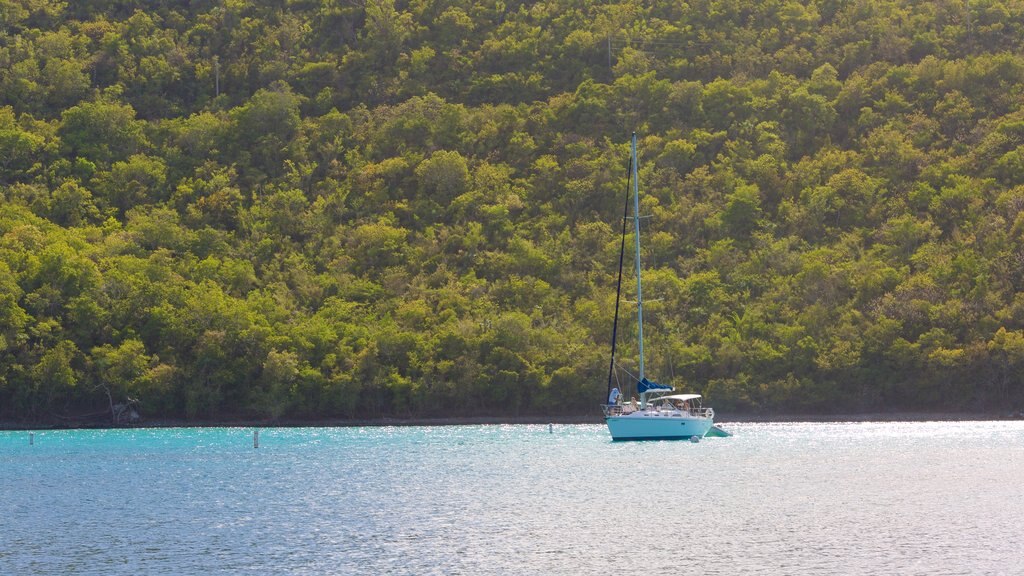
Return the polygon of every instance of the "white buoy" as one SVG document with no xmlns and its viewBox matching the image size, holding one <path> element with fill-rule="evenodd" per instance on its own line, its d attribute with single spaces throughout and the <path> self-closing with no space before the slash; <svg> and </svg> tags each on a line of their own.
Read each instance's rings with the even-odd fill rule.
<svg viewBox="0 0 1024 576">
<path fill-rule="evenodd" d="M 553 434 L 553 424 L 551 423 L 549 423 L 549 434 Z"/>
<path fill-rule="evenodd" d="M 700 438 L 699 436 L 691 436 L 690 439 L 691 443 L 699 443 L 701 439 Z"/>
<path fill-rule="evenodd" d="M 258 430 L 254 430 L 253 437 L 253 441 L 254 449 L 258 449 L 259 447 L 259 432 Z"/>
</svg>

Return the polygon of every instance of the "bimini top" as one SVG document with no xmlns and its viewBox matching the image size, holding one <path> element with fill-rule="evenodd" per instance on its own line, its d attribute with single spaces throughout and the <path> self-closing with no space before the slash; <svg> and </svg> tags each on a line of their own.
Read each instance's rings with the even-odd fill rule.
<svg viewBox="0 0 1024 576">
<path fill-rule="evenodd" d="M 675 389 L 671 386 L 657 383 L 650 381 L 645 377 L 637 383 L 637 389 L 638 393 L 644 393 L 654 391 L 671 391 Z"/>
<path fill-rule="evenodd" d="M 697 394 L 677 394 L 671 395 L 661 396 L 655 399 L 658 401 L 665 400 L 669 400 L 688 401 L 701 398 L 701 395 Z"/>
</svg>

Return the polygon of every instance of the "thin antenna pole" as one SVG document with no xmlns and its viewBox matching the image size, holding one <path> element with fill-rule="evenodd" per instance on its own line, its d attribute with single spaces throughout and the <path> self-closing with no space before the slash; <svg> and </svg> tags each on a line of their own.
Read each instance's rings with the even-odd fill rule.
<svg viewBox="0 0 1024 576">
<path fill-rule="evenodd" d="M 965 4 L 966 6 L 966 19 L 967 29 L 968 41 L 972 41 L 972 28 L 971 11 L 970 0 L 966 0 Z"/>
<path fill-rule="evenodd" d="M 631 145 L 633 176 L 634 200 L 635 257 L 637 285 L 638 344 L 639 348 L 639 369 L 638 380 L 642 381 L 645 376 L 643 342 L 643 305 L 641 271 L 640 226 L 639 201 L 638 176 L 637 137 L 633 131 Z"/>
</svg>

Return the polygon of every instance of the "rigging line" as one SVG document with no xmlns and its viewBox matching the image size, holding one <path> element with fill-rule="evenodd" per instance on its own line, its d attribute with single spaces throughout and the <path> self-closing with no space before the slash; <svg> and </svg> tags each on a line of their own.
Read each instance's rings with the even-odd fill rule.
<svg viewBox="0 0 1024 576">
<path fill-rule="evenodd" d="M 625 200 L 624 214 L 622 222 L 617 288 L 613 326 L 610 367 L 609 366 L 608 387 L 607 393 L 610 397 L 612 386 L 612 382 L 615 364 L 615 353 L 617 338 L 617 328 L 621 298 L 621 293 L 625 247 L 626 225 L 629 207 L 630 191 L 630 184 L 632 183 L 633 163 L 635 160 L 631 152 L 629 163 L 627 170 L 627 182 Z"/>
<path fill-rule="evenodd" d="M 623 372 L 628 376 L 629 376 L 632 382 L 640 382 L 639 378 L 622 365 L 616 363 L 616 367 Z M 616 374 L 616 380 L 618 380 L 618 374 Z"/>
</svg>

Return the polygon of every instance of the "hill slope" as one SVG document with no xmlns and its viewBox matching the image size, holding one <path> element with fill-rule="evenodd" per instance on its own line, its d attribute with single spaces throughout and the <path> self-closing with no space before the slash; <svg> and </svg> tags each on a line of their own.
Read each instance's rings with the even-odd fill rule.
<svg viewBox="0 0 1024 576">
<path fill-rule="evenodd" d="M 560 414 L 593 411 L 604 390 L 629 132 L 640 133 L 648 295 L 648 364 L 657 379 L 703 392 L 720 411 L 1007 409 L 1024 403 L 1024 74 L 1022 2 L 697 1 L 636 3 L 455 1 L 97 2 L 6 0 L 0 11 L 0 419 L 52 422 L 134 399 L 146 417 L 231 418 Z"/>
</svg>

